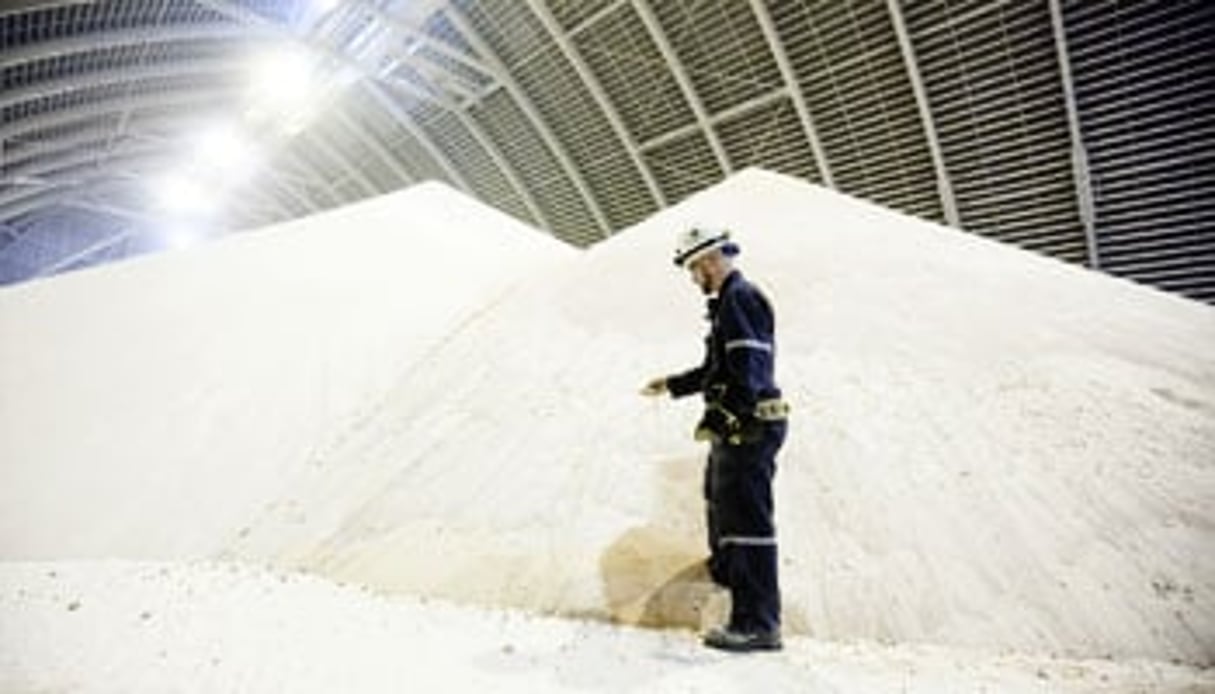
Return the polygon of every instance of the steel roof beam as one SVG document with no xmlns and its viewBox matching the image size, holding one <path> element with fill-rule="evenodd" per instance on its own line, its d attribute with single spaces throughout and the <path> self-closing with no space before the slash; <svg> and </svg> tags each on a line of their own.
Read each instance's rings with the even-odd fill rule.
<svg viewBox="0 0 1215 694">
<path fill-rule="evenodd" d="M 6 0 L 0 8 L 0 17 L 17 14 L 30 13 L 43 10 L 76 5 L 97 5 L 99 0 Z"/>
<path fill-rule="evenodd" d="M 112 30 L 82 34 L 67 38 L 35 42 L 7 49 L 0 56 L 0 69 L 6 69 L 25 63 L 78 53 L 138 44 L 172 43 L 197 40 L 252 40 L 259 37 L 259 33 L 252 27 L 226 22 L 198 22 L 151 26 L 147 28 Z"/>
<path fill-rule="evenodd" d="M 6 185 L 14 179 L 29 175 L 38 170 L 42 162 L 53 158 L 65 152 L 85 151 L 102 151 L 113 138 L 112 128 L 99 127 L 80 131 L 67 137 L 39 141 L 36 145 L 29 145 L 8 154 L 0 163 L 0 185 Z M 147 141 L 157 138 L 131 136 L 129 133 L 112 144 L 116 144 L 140 140 Z"/>
<path fill-rule="evenodd" d="M 899 44 L 906 70 L 913 90 L 923 129 L 936 174 L 938 192 L 944 216 L 948 224 L 961 229 L 961 221 L 953 190 L 937 135 L 930 103 L 923 83 L 912 43 L 902 12 L 899 0 L 887 0 L 887 7 Z"/>
<path fill-rule="evenodd" d="M 1089 267 L 1097 271 L 1101 267 L 1091 175 L 1076 100 L 1064 19 L 1060 0 L 1049 0 L 1050 11 L 1071 142 L 1071 158 L 1078 210 L 1085 235 Z"/>
<path fill-rule="evenodd" d="M 28 141 L 15 148 L 11 142 L 0 160 L 0 170 L 6 170 L 5 179 L 15 171 L 21 171 L 20 166 L 27 162 L 31 163 L 66 150 L 102 146 L 114 139 L 114 125 L 99 121 L 102 125 L 82 129 L 53 139 Z M 187 119 L 183 113 L 165 116 L 140 118 L 137 122 L 138 130 L 129 130 L 118 141 L 155 141 L 168 144 L 172 139 L 171 126 L 183 123 Z"/>
<path fill-rule="evenodd" d="M 582 33 L 601 21 L 604 17 L 617 11 L 620 7 L 624 5 L 625 0 L 612 0 L 611 2 L 593 13 L 592 15 L 582 20 L 574 26 L 570 28 L 568 35 L 571 39 Z"/>
<path fill-rule="evenodd" d="M 733 172 L 733 168 L 716 132 L 711 125 L 708 113 L 696 92 L 681 61 L 670 44 L 658 19 L 644 0 L 631 0 L 631 5 L 639 16 L 666 63 L 669 72 L 675 79 L 686 102 L 693 112 L 699 129 L 705 136 L 724 175 L 728 176 Z"/>
<path fill-rule="evenodd" d="M 529 6 L 534 14 L 538 17 L 550 36 L 557 44 L 565 57 L 575 69 L 585 87 L 594 99 L 633 162 L 658 208 L 665 208 L 668 204 L 651 170 L 642 157 L 640 147 L 625 125 L 622 118 L 599 81 L 570 39 L 565 35 L 551 11 L 543 0 L 527 0 Z"/>
<path fill-rule="evenodd" d="M 764 94 L 759 95 L 708 117 L 708 125 L 713 126 L 743 115 L 747 113 L 770 105 L 781 100 L 790 98 L 790 94 L 787 88 L 783 86 Z M 663 133 L 644 142 L 640 146 L 643 151 L 648 151 L 660 146 L 699 132 L 702 128 L 699 123 L 695 122 Z"/>
<path fill-rule="evenodd" d="M 366 11 L 392 33 L 402 35 L 488 78 L 496 78 L 495 72 L 472 56 L 466 54 L 454 47 L 420 29 L 414 27 L 405 21 L 388 13 L 371 3 L 365 2 L 357 2 L 357 8 Z"/>
<path fill-rule="evenodd" d="M 53 168 L 60 155 L 66 152 L 78 151 L 81 147 L 102 146 L 111 140 L 113 126 L 89 129 L 69 137 L 50 141 L 51 147 L 41 147 L 34 151 L 19 150 L 18 156 L 4 163 L 8 168 L 4 176 L 4 181 L 38 173 Z M 296 203 L 295 208 L 310 212 L 318 211 L 319 207 L 312 200 L 300 194 L 270 166 L 263 168 L 263 175 L 269 177 L 268 183 L 275 187 Z M 165 146 L 172 146 L 172 139 L 162 134 L 151 135 L 142 131 L 129 135 L 121 142 L 131 144 L 152 142 Z M 178 123 L 186 116 L 174 115 L 151 119 L 141 119 L 140 126 Z M 93 153 L 97 156 L 104 158 L 113 154 L 112 152 Z M 17 162 L 26 162 L 20 166 L 12 166 Z"/>
<path fill-rule="evenodd" d="M 144 143 L 140 145 L 130 143 L 114 151 L 79 149 L 65 150 L 55 155 L 32 162 L 6 175 L 3 184 L 18 186 L 24 185 L 21 179 L 37 178 L 45 174 L 66 168 L 92 162 L 100 165 L 113 156 L 133 152 L 165 151 L 163 146 Z M 12 195 L 0 194 L 0 206 Z"/>
<path fill-rule="evenodd" d="M 134 110 L 182 107 L 188 108 L 203 104 L 215 104 L 231 97 L 234 90 L 230 87 L 201 89 L 185 87 L 136 95 L 119 95 L 93 101 L 87 104 L 22 119 L 0 127 L 0 141 L 8 140 L 35 132 L 112 114 L 119 114 L 128 109 Z"/>
<path fill-rule="evenodd" d="M 472 46 L 496 71 L 499 80 L 528 119 L 557 161 L 564 174 L 579 193 L 599 228 L 601 237 L 605 238 L 613 232 L 611 225 L 580 171 L 574 164 L 568 152 L 560 141 L 556 138 L 532 101 L 515 79 L 501 59 L 475 29 L 467 18 L 454 7 L 448 7 L 445 14 Z"/>
<path fill-rule="evenodd" d="M 148 157 L 148 158 L 173 157 L 173 153 L 166 152 L 163 145 L 149 145 L 145 142 L 135 142 L 111 152 L 67 151 L 58 156 L 39 160 L 37 167 L 24 169 L 17 175 L 9 176 L 9 181 L 21 176 L 42 176 L 64 170 L 82 167 L 87 164 L 95 164 L 99 167 L 105 167 L 117 177 L 121 176 L 120 170 L 109 169 L 108 164 L 115 160 Z M 64 187 L 64 182 L 50 179 L 42 185 L 29 186 L 7 194 L 0 194 L 0 208 L 29 197 L 36 191 L 53 190 Z M 279 210 L 287 211 L 275 196 L 270 196 Z M 255 186 L 254 191 L 260 192 Z"/>
<path fill-rule="evenodd" d="M 58 79 L 39 82 L 7 91 L 0 95 L 0 109 L 26 102 L 103 85 L 118 84 L 163 78 L 201 75 L 224 72 L 233 68 L 238 61 L 230 59 L 200 59 L 182 60 L 78 74 Z"/>
<path fill-rule="evenodd" d="M 177 74 L 190 74 L 192 68 L 197 67 L 197 62 L 183 61 L 180 65 L 167 68 L 160 66 L 131 70 L 113 70 L 102 77 L 102 84 L 108 77 L 120 82 L 150 77 L 166 77 Z M 378 192 L 378 188 L 340 153 L 326 142 L 320 142 L 319 146 L 342 164 L 369 193 Z M 68 80 L 58 80 L 54 86 L 64 89 L 72 89 L 92 85 L 86 82 L 87 77 L 96 79 L 96 74 Z M 209 61 L 209 68 L 219 64 L 223 67 L 230 67 L 233 61 Z M 21 96 L 28 96 L 34 92 L 44 90 L 47 85 L 36 85 Z M 124 102 L 122 107 L 115 108 L 115 112 L 129 112 L 130 102 Z M 75 113 L 74 109 L 67 109 L 66 114 Z"/>
<path fill-rule="evenodd" d="M 110 154 L 103 163 L 106 169 L 92 176 L 80 177 L 81 169 L 87 169 L 93 166 L 88 156 L 82 156 L 74 161 L 69 157 L 63 157 L 57 166 L 44 172 L 59 174 L 54 178 L 48 179 L 47 184 L 18 193 L 11 193 L 0 200 L 0 220 L 15 218 L 44 206 L 50 206 L 62 203 L 64 198 L 71 199 L 78 198 L 82 187 L 94 186 L 108 178 L 126 178 L 137 180 L 144 178 L 142 171 L 123 171 L 125 167 L 155 163 L 172 158 L 173 154 L 160 148 L 125 150 Z M 315 211 L 319 207 L 305 196 L 300 195 L 286 178 L 271 169 L 267 172 L 273 185 L 304 208 Z"/>
<path fill-rule="evenodd" d="M 119 162 L 135 162 L 146 163 L 171 158 L 170 154 L 158 148 L 152 150 L 138 149 L 111 155 L 104 163 L 108 170 L 102 171 L 97 169 L 97 164 L 91 156 L 65 157 L 55 166 L 44 171 L 42 176 L 45 180 L 37 185 L 22 187 L 0 196 L 0 219 L 11 219 L 20 215 L 12 211 L 15 207 L 23 205 L 49 192 L 63 191 L 94 184 L 100 180 L 118 177 L 114 173 L 113 165 Z M 22 209 L 26 211 L 34 208 Z"/>
<path fill-rule="evenodd" d="M 829 161 L 796 74 L 775 24 L 765 5 L 763 0 L 750 0 L 751 9 L 757 20 L 791 97 L 804 133 L 813 153 L 817 169 L 822 182 L 829 187 L 836 187 L 830 168 Z"/>
<path fill-rule="evenodd" d="M 31 198 L 17 203 L 9 208 L 15 211 L 15 214 L 0 212 L 0 216 L 12 218 L 35 211 L 40 208 L 61 207 L 71 207 L 120 217 L 142 223 L 157 223 L 164 221 L 152 214 L 113 204 L 96 200 L 96 192 L 91 190 L 81 194 L 79 181 L 65 181 L 61 187 L 44 189 Z M 263 205 L 267 203 L 285 217 L 293 216 L 290 210 L 274 195 L 260 189 L 251 192 L 263 201 Z M 131 154 L 126 157 L 128 163 L 139 163 L 158 160 L 155 153 Z M 242 196 L 235 199 L 236 204 L 248 210 L 246 198 Z M 94 186 L 103 181 L 99 178 L 84 183 L 83 186 Z M 140 178 L 137 173 L 133 172 L 125 175 L 133 179 Z"/>
</svg>

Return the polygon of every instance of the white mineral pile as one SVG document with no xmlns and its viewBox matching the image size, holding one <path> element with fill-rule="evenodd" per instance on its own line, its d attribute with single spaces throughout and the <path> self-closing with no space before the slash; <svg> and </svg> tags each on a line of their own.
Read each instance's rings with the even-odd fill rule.
<svg viewBox="0 0 1215 694">
<path fill-rule="evenodd" d="M 0 292 L 0 559 L 114 557 L 177 561 L 205 557 L 302 569 L 374 590 L 501 608 L 656 625 L 695 625 L 719 599 L 689 570 L 704 554 L 700 484 L 704 448 L 690 438 L 699 403 L 644 400 L 636 391 L 649 377 L 693 365 L 701 358 L 703 297 L 669 259 L 674 233 L 690 220 L 731 226 L 744 250 L 738 264 L 773 298 L 778 320 L 778 379 L 794 409 L 776 485 L 787 631 L 830 641 L 878 641 L 972 649 L 1211 664 L 1215 652 L 1215 309 L 905 216 L 778 175 L 748 170 L 581 254 L 484 211 L 449 220 L 458 196 L 433 188 L 447 204 L 383 215 L 401 228 L 371 232 L 340 214 L 295 223 L 318 225 L 317 234 L 269 233 Z"/>
<path fill-rule="evenodd" d="M 704 597 L 683 571 L 703 556 L 700 485 L 704 448 L 690 439 L 698 402 L 656 403 L 636 395 L 646 377 L 697 363 L 701 356 L 702 297 L 668 259 L 675 230 L 692 219 L 736 228 L 744 271 L 769 291 L 778 313 L 778 376 L 794 408 L 791 436 L 781 458 L 776 490 L 788 629 L 828 639 L 864 638 L 1091 656 L 1148 657 L 1210 663 L 1215 642 L 1215 309 L 895 213 L 784 177 L 748 171 L 640 225 L 530 282 L 462 328 L 404 377 L 379 409 L 281 494 L 230 548 L 230 556 L 279 561 L 366 585 L 478 603 L 652 624 L 696 624 Z"/>
<path fill-rule="evenodd" d="M 0 289 L 0 558 L 129 557 L 167 558 L 208 556 L 218 550 L 292 475 L 368 414 L 412 365 L 437 347 L 443 338 L 518 281 L 575 254 L 563 244 L 440 184 L 427 185 L 199 247 Z"/>
</svg>

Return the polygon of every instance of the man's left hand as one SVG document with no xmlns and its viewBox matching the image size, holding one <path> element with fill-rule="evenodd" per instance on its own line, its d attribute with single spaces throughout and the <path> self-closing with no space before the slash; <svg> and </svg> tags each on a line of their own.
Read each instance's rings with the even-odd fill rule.
<svg viewBox="0 0 1215 694">
<path fill-rule="evenodd" d="M 645 396 L 652 397 L 656 397 L 668 393 L 667 380 L 664 376 L 650 381 L 641 389 L 640 393 Z"/>
</svg>

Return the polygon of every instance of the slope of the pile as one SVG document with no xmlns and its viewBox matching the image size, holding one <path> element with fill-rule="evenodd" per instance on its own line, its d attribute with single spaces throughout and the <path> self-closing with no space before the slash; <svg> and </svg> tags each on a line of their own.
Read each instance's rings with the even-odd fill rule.
<svg viewBox="0 0 1215 694">
<path fill-rule="evenodd" d="M 262 504 L 299 463 L 314 457 L 369 410 L 418 359 L 437 346 L 442 337 L 517 280 L 576 253 L 559 242 L 439 183 L 429 183 L 347 207 L 197 247 L 0 290 L 0 558 L 134 556 L 160 558 L 206 554 L 227 541 L 236 523 Z"/>
<path fill-rule="evenodd" d="M 1210 663 L 1215 639 L 1215 309 L 901 215 L 781 176 L 750 170 L 684 202 L 536 280 L 471 323 L 407 376 L 375 412 L 247 528 L 229 550 L 233 557 L 269 558 L 372 586 L 477 602 L 654 624 L 695 624 L 705 591 L 688 569 L 703 553 L 700 483 L 704 450 L 688 435 L 699 413 L 696 401 L 644 401 L 636 391 L 648 377 L 695 364 L 701 357 L 703 297 L 669 261 L 673 235 L 689 219 L 731 226 L 745 249 L 739 264 L 771 294 L 779 316 L 778 376 L 794 408 L 790 438 L 780 458 L 777 494 L 787 628 L 821 637 L 927 642 L 1086 656 L 1140 656 Z"/>
</svg>

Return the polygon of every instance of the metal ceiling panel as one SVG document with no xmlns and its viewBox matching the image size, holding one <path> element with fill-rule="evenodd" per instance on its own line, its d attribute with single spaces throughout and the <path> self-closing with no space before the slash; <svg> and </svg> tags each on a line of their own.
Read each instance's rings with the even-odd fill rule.
<svg viewBox="0 0 1215 694">
<path fill-rule="evenodd" d="M 672 205 L 698 191 L 723 180 L 723 173 L 705 136 L 699 131 L 694 131 L 689 134 L 644 151 L 646 161 L 654 172 L 666 198 Z"/>
<path fill-rule="evenodd" d="M 1063 9 L 1081 126 L 1094 182 L 1094 207 L 1103 268 L 1107 271 L 1207 301 L 1215 301 L 1215 153 L 1215 29 L 1215 7 L 1210 2 L 1110 1 L 1099 4 L 1065 3 Z"/>
<path fill-rule="evenodd" d="M 783 86 L 782 78 L 756 18 L 746 2 L 700 2 L 696 0 L 666 0 L 652 3 L 655 14 L 708 113 L 715 114 L 754 99 Z"/>
<path fill-rule="evenodd" d="M 616 135 L 607 118 L 572 67 L 555 44 L 542 50 L 534 52 L 526 64 L 514 68 L 520 85 L 530 96 L 558 139 L 566 143 L 571 158 L 586 178 L 592 194 L 599 200 L 613 228 L 623 228 L 656 209 L 642 176 L 626 153 L 625 145 Z"/>
<path fill-rule="evenodd" d="M 886 4 L 878 0 L 856 0 L 843 8 L 833 3 L 783 2 L 766 3 L 817 127 L 836 184 L 841 190 L 919 216 L 944 222 L 933 165 L 924 136 L 924 130 Z"/>
<path fill-rule="evenodd" d="M 933 113 L 938 136 L 964 228 L 1042 252 L 1064 250 L 1064 259 L 1080 262 L 1087 260 L 1085 233 L 1077 203 L 1063 90 L 1048 9 L 1044 3 L 985 3 L 953 4 L 911 3 L 906 15 Z"/>
<path fill-rule="evenodd" d="M 464 175 L 474 192 L 483 199 L 491 200 L 506 212 L 530 224 L 543 225 L 542 221 L 533 211 L 533 205 L 529 205 L 502 167 L 497 165 L 492 155 L 481 145 L 476 136 L 457 115 L 428 104 L 417 104 L 413 110 L 420 127 Z"/>
<path fill-rule="evenodd" d="M 792 101 L 786 97 L 717 125 L 717 131 L 734 168 L 738 170 L 751 166 L 758 166 L 815 182 L 821 182 L 815 163 L 812 150 L 807 146 L 802 128 Z"/>
<path fill-rule="evenodd" d="M 619 0 L 548 0 L 549 9 L 563 29 L 570 31 L 583 24 L 594 19 L 599 14 L 611 8 L 614 4 L 618 4 Z"/>
<path fill-rule="evenodd" d="M 691 109 L 681 97 L 679 88 L 641 20 L 629 4 L 624 3 L 599 18 L 596 23 L 577 35 L 573 41 L 615 106 L 628 129 L 640 144 L 695 120 Z"/>
<path fill-rule="evenodd" d="M 601 237 L 599 229 L 577 188 L 567 178 L 552 153 L 535 130 L 532 123 L 505 90 L 499 90 L 484 99 L 468 113 L 498 145 L 505 156 L 510 161 L 547 215 L 555 233 L 573 243 L 586 244 Z"/>
</svg>

